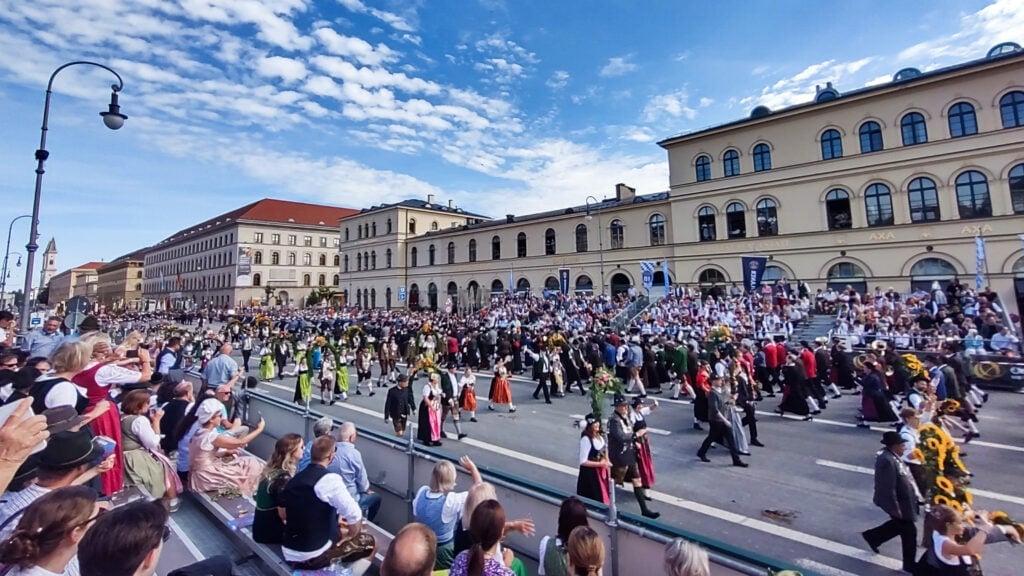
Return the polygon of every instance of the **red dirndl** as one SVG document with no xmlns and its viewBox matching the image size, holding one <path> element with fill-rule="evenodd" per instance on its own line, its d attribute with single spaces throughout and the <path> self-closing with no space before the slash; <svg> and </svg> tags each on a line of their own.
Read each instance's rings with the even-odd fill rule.
<svg viewBox="0 0 1024 576">
<path fill-rule="evenodd" d="M 642 485 L 645 489 L 653 487 L 655 483 L 655 474 L 652 455 L 648 438 L 645 436 L 638 439 L 636 443 L 637 467 Z"/>
<path fill-rule="evenodd" d="M 123 489 L 123 453 L 120 416 L 117 405 L 110 399 L 108 387 L 100 386 L 96 381 L 96 373 L 106 364 L 99 363 L 76 375 L 72 380 L 77 385 L 85 389 L 89 401 L 87 406 L 86 411 L 93 409 L 99 401 L 106 400 L 111 401 L 110 409 L 89 424 L 94 435 L 101 435 L 111 438 L 116 442 L 114 466 L 111 470 L 100 475 L 102 491 L 107 496 L 111 496 Z"/>
</svg>

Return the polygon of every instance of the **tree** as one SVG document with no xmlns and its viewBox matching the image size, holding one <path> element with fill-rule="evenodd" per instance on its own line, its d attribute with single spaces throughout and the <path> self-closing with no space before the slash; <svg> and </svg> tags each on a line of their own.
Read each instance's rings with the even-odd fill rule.
<svg viewBox="0 0 1024 576">
<path fill-rule="evenodd" d="M 332 296 L 333 292 L 329 287 L 323 286 L 319 286 L 311 291 L 310 295 L 306 299 L 306 307 L 319 305 L 322 301 L 327 300 Z"/>
</svg>

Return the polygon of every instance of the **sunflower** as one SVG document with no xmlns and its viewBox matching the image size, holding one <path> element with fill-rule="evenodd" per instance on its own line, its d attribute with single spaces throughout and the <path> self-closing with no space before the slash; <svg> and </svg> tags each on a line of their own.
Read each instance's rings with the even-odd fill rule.
<svg viewBox="0 0 1024 576">
<path fill-rule="evenodd" d="M 942 446 L 939 440 L 935 438 L 928 438 L 925 443 L 928 448 L 932 450 L 937 450 Z"/>
<path fill-rule="evenodd" d="M 917 461 L 924 461 L 925 457 L 923 453 L 919 448 L 915 448 L 910 454 L 910 458 Z"/>
<path fill-rule="evenodd" d="M 958 501 L 954 500 L 950 500 L 949 504 L 948 505 L 959 513 L 963 513 L 963 507 Z"/>
<path fill-rule="evenodd" d="M 918 428 L 918 431 L 922 434 L 929 432 L 938 432 L 942 430 L 939 427 L 933 423 L 928 423 Z"/>
<path fill-rule="evenodd" d="M 973 505 L 973 496 L 970 492 L 965 490 L 963 496 L 965 502 L 969 505 Z"/>
<path fill-rule="evenodd" d="M 955 496 L 954 486 L 952 481 L 948 478 L 944 476 L 938 476 L 935 481 L 938 488 L 952 496 Z"/>
<path fill-rule="evenodd" d="M 1002 511 L 995 511 L 990 514 L 990 521 L 995 522 L 1009 519 L 1008 514 Z"/>
<path fill-rule="evenodd" d="M 943 495 L 935 495 L 933 498 L 933 503 L 937 505 L 944 505 L 949 506 L 951 501 L 950 499 Z"/>
<path fill-rule="evenodd" d="M 963 463 L 958 456 L 953 458 L 954 465 L 962 471 L 962 472 L 967 473 L 968 471 Z"/>
</svg>

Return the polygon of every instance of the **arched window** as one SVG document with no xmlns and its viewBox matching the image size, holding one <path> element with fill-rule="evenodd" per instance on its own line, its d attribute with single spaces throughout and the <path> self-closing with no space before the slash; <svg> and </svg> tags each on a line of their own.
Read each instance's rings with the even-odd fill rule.
<svg viewBox="0 0 1024 576">
<path fill-rule="evenodd" d="M 253 263 L 258 265 L 263 263 L 263 256 L 262 251 L 255 251 L 253 255 Z"/>
<path fill-rule="evenodd" d="M 272 252 L 271 255 L 271 265 L 279 265 L 280 263 L 280 254 L 277 252 Z"/>
<path fill-rule="evenodd" d="M 407 224 L 408 234 L 415 234 L 416 232 L 416 220 L 413 218 L 409 218 Z"/>
<path fill-rule="evenodd" d="M 392 268 L 392 251 L 389 247 L 386 251 L 385 256 L 385 267 L 389 269 Z"/>
<path fill-rule="evenodd" d="M 746 216 L 745 207 L 740 202 L 733 202 L 726 207 L 727 238 L 731 239 L 746 238 Z"/>
<path fill-rule="evenodd" d="M 455 264 L 455 246 L 454 242 L 449 242 L 447 246 L 447 264 Z"/>
<path fill-rule="evenodd" d="M 303 277 L 303 286 L 310 286 L 311 284 L 311 275 L 309 274 L 304 274 Z"/>
<path fill-rule="evenodd" d="M 949 109 L 948 118 L 950 136 L 954 138 L 976 134 L 978 130 L 976 116 L 974 106 L 966 102 L 961 102 L 954 105 Z"/>
<path fill-rule="evenodd" d="M 410 267 L 417 267 L 418 253 L 418 247 L 413 247 L 410 252 Z"/>
<path fill-rule="evenodd" d="M 867 153 L 879 151 L 883 150 L 883 139 L 880 125 L 874 121 L 868 121 L 861 125 L 859 131 L 860 147 L 862 153 Z"/>
<path fill-rule="evenodd" d="M 610 224 L 609 231 L 610 229 L 610 245 L 611 249 L 621 249 L 624 245 L 624 229 L 622 221 L 619 219 L 614 219 Z"/>
<path fill-rule="evenodd" d="M 290 266 L 295 266 L 296 264 L 296 254 L 293 252 L 289 252 L 287 258 L 287 264 Z"/>
<path fill-rule="evenodd" d="M 555 232 L 552 228 L 548 228 L 545 232 L 545 255 L 552 255 L 556 254 L 557 249 L 556 240 L 556 236 Z"/>
<path fill-rule="evenodd" d="M 363 266 L 362 253 L 357 253 L 357 271 L 361 271 Z"/>
<path fill-rule="evenodd" d="M 704 206 L 698 212 L 698 225 L 700 241 L 713 241 L 717 239 L 716 222 L 716 216 L 714 210 L 708 206 Z"/>
<path fill-rule="evenodd" d="M 825 198 L 827 217 L 827 222 L 829 230 L 849 229 L 852 225 L 852 218 L 850 201 L 849 196 L 846 191 L 839 189 L 834 189 L 829 191 Z"/>
<path fill-rule="evenodd" d="M 371 269 L 376 269 L 376 254 L 375 250 L 373 251 L 372 251 L 370 256 L 371 260 L 370 261 L 370 265 Z"/>
<path fill-rule="evenodd" d="M 829 280 L 838 279 L 865 278 L 866 274 L 860 266 L 851 262 L 838 262 L 829 268 L 827 272 L 827 277 Z"/>
<path fill-rule="evenodd" d="M 363 259 L 364 267 L 365 269 L 369 269 L 370 265 L 370 261 L 369 254 L 368 252 L 363 252 Z"/>
<path fill-rule="evenodd" d="M 435 255 L 436 257 L 436 250 L 434 245 L 430 244 L 428 248 L 428 266 L 434 266 L 436 263 Z"/>
<path fill-rule="evenodd" d="M 516 284 L 516 292 L 521 293 L 530 293 L 531 287 L 529 280 L 525 278 L 520 278 Z"/>
<path fill-rule="evenodd" d="M 344 238 L 347 243 L 350 239 L 350 232 L 349 228 L 346 227 L 344 231 Z"/>
<path fill-rule="evenodd" d="M 545 279 L 544 289 L 548 291 L 555 292 L 560 291 L 560 283 L 559 279 L 553 276 L 550 276 Z"/>
<path fill-rule="evenodd" d="M 1012 209 L 1015 214 L 1024 214 L 1024 164 L 1018 164 L 1012 168 L 1009 174 L 1009 185 Z"/>
<path fill-rule="evenodd" d="M 319 265 L 322 266 L 326 266 L 327 260 L 327 258 L 325 254 L 320 254 L 318 260 Z"/>
<path fill-rule="evenodd" d="M 908 202 L 911 220 L 914 223 L 940 221 L 940 210 L 936 184 L 930 178 L 920 177 L 912 180 L 908 186 Z"/>
<path fill-rule="evenodd" d="M 304 253 L 302 259 L 303 266 L 308 266 L 312 265 L 312 255 L 309 253 Z"/>
<path fill-rule="evenodd" d="M 957 272 L 954 266 L 944 259 L 931 257 L 933 258 L 925 258 L 915 263 L 912 267 L 910 272 L 911 276 L 956 276 Z"/>
<path fill-rule="evenodd" d="M 865 203 L 867 224 L 869 227 L 884 226 L 890 226 L 894 224 L 892 201 L 891 192 L 888 186 L 880 183 L 876 183 L 868 187 L 865 193 Z"/>
<path fill-rule="evenodd" d="M 340 256 L 336 253 L 333 257 L 333 266 L 337 267 L 340 263 Z"/>
<path fill-rule="evenodd" d="M 340 277 L 338 274 L 334 274 L 332 278 L 332 286 L 336 287 L 340 285 Z"/>
<path fill-rule="evenodd" d="M 723 157 L 723 164 L 724 176 L 728 177 L 735 176 L 740 174 L 739 153 L 735 150 L 728 150 Z"/>
<path fill-rule="evenodd" d="M 347 254 L 343 256 L 343 272 L 348 272 L 349 270 L 349 257 Z"/>
<path fill-rule="evenodd" d="M 376 222 L 372 222 L 371 225 L 371 235 L 372 237 L 376 237 L 377 233 L 377 227 Z"/>
<path fill-rule="evenodd" d="M 326 284 L 326 276 L 323 274 L 319 274 L 318 277 L 318 286 L 325 286 Z"/>
<path fill-rule="evenodd" d="M 357 226 L 357 235 L 358 239 L 362 239 L 363 237 L 363 229 L 362 225 L 358 225 L 360 226 Z"/>
<path fill-rule="evenodd" d="M 908 146 L 927 142 L 927 130 L 924 116 L 917 112 L 912 112 L 903 116 L 900 123 L 902 136 L 903 145 Z"/>
<path fill-rule="evenodd" d="M 770 170 L 772 167 L 770 147 L 766 144 L 762 143 L 755 146 L 753 152 L 754 168 L 755 172 Z"/>
<path fill-rule="evenodd" d="M 575 233 L 576 252 L 588 252 L 588 231 L 586 225 L 581 223 L 576 226 Z"/>
<path fill-rule="evenodd" d="M 502 281 L 497 279 L 492 282 L 491 287 L 491 292 L 494 294 L 499 294 L 504 291 L 504 287 Z"/>
<path fill-rule="evenodd" d="M 709 156 L 706 155 L 702 155 L 697 158 L 695 165 L 696 179 L 698 182 L 710 180 L 712 178 L 711 169 L 711 160 Z"/>
<path fill-rule="evenodd" d="M 593 292 L 594 288 L 593 286 L 593 282 L 589 276 L 585 275 L 582 275 L 577 278 L 575 286 L 575 292 Z"/>
<path fill-rule="evenodd" d="M 386 221 L 385 228 L 386 226 L 386 233 L 388 234 L 392 233 L 393 227 L 391 218 L 387 218 Z"/>
<path fill-rule="evenodd" d="M 1018 91 L 1013 91 L 1003 96 L 1000 100 L 1000 111 L 1003 128 L 1011 128 L 1024 125 L 1024 92 Z"/>
<path fill-rule="evenodd" d="M 370 307 L 372 308 L 376 308 L 376 289 L 371 287 L 370 292 Z"/>
<path fill-rule="evenodd" d="M 262 278 L 260 273 L 257 273 L 253 275 L 253 286 L 257 287 L 262 285 Z"/>
<path fill-rule="evenodd" d="M 774 283 L 780 280 L 785 280 L 786 278 L 785 272 L 781 267 L 773 265 L 767 265 L 763 274 L 762 279 L 765 283 Z"/>
<path fill-rule="evenodd" d="M 756 218 L 758 226 L 758 236 L 773 236 L 778 235 L 778 225 L 777 206 L 774 200 L 765 198 L 759 201 L 756 206 Z"/>
<path fill-rule="evenodd" d="M 431 225 L 431 229 L 432 231 L 436 231 L 439 229 L 439 225 L 437 221 L 432 221 Z"/>
<path fill-rule="evenodd" d="M 525 258 L 527 255 L 527 235 L 523 232 L 517 233 L 517 258 Z"/>
<path fill-rule="evenodd" d="M 501 240 L 499 236 L 496 235 L 492 237 L 491 245 L 492 249 L 492 260 L 499 260 L 501 257 Z"/>
<path fill-rule="evenodd" d="M 649 220 L 649 226 L 650 246 L 658 246 L 666 244 L 666 234 L 665 217 L 660 214 L 653 214 Z"/>
<path fill-rule="evenodd" d="M 960 218 L 976 218 L 992 216 L 992 209 L 987 178 L 980 172 L 971 170 L 960 174 L 956 179 L 956 192 Z"/>
<path fill-rule="evenodd" d="M 843 150 L 841 134 L 835 129 L 828 129 L 821 135 L 821 152 L 823 160 L 838 158 L 843 157 Z"/>
<path fill-rule="evenodd" d="M 468 262 L 476 262 L 477 258 L 477 243 L 475 239 L 470 239 L 468 246 Z"/>
<path fill-rule="evenodd" d="M 702 271 L 699 275 L 698 280 L 700 284 L 714 284 L 725 283 L 726 279 L 723 273 L 719 270 L 715 268 L 709 268 Z"/>
</svg>

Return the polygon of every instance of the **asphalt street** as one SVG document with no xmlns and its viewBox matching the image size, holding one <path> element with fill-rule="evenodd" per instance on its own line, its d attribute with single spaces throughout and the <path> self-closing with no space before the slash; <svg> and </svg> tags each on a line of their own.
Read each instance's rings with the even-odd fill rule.
<svg viewBox="0 0 1024 576">
<path fill-rule="evenodd" d="M 759 406 L 760 437 L 766 448 L 753 447 L 748 469 L 732 467 L 726 449 L 711 450 L 712 463 L 700 463 L 695 454 L 705 434 L 692 429 L 692 406 L 684 399 L 674 401 L 659 397 L 661 405 L 649 418 L 657 478 L 652 507 L 662 513 L 660 521 L 831 576 L 883 576 L 897 573 L 900 566 L 898 539 L 883 545 L 878 555 L 865 547 L 859 532 L 883 522 L 887 516 L 872 505 L 873 465 L 883 427 L 868 430 L 854 427 L 860 396 L 846 396 L 829 403 L 828 409 L 810 423 L 772 414 L 775 404 L 771 398 Z M 462 421 L 469 438 L 456 442 L 450 420 L 445 427 L 451 438 L 439 449 L 454 456 L 468 454 L 481 465 L 496 468 L 570 492 L 575 490 L 579 433 L 571 416 L 589 412 L 589 399 L 576 392 L 549 405 L 531 398 L 535 383 L 524 377 L 513 377 L 512 388 L 518 412 L 488 411 L 486 400 L 481 400 L 477 423 Z M 1024 395 L 995 392 L 980 414 L 982 437 L 964 448 L 967 465 L 975 475 L 976 503 L 985 510 L 1003 510 L 1018 518 L 1024 517 L 1024 491 L 1018 479 L 1024 463 L 1024 429 L 1018 426 Z M 392 433 L 381 417 L 385 396 L 383 388 L 374 396 L 350 394 L 349 401 L 327 408 L 314 398 L 312 407 L 364 428 Z M 1021 550 L 1001 543 L 985 550 L 984 563 L 987 576 L 1017 574 Z M 259 386 L 259 390 L 290 401 L 294 390 L 294 376 Z M 618 491 L 622 510 L 638 512 L 631 492 Z M 481 398 L 486 394 L 491 374 L 479 373 L 477 390 Z M 765 510 L 783 511 L 786 521 L 764 515 Z"/>
</svg>

